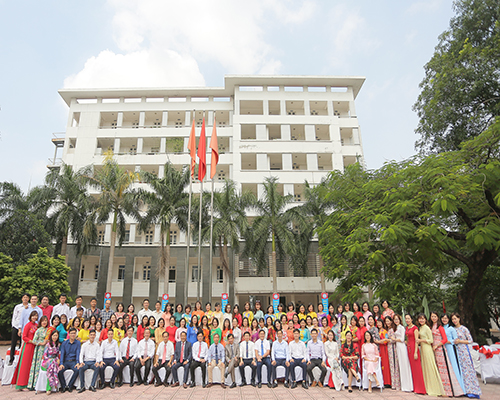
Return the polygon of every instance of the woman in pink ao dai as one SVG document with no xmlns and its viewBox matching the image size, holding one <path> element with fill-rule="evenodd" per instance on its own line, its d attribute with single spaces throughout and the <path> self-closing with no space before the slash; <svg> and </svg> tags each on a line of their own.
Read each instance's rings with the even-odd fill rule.
<svg viewBox="0 0 500 400">
<path fill-rule="evenodd" d="M 366 369 L 368 380 L 368 392 L 371 393 L 372 391 L 372 382 L 374 382 L 376 386 L 381 387 L 377 379 L 376 372 L 378 368 L 380 356 L 378 346 L 374 342 L 373 336 L 370 331 L 365 331 L 365 342 L 362 346 L 362 357 L 364 365 Z"/>
</svg>

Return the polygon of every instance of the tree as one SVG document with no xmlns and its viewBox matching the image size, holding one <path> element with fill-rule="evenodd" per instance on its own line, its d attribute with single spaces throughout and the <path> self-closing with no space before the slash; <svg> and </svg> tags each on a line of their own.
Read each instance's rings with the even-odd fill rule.
<svg viewBox="0 0 500 400">
<path fill-rule="evenodd" d="M 416 144 L 419 150 L 434 152 L 458 150 L 461 142 L 477 136 L 491 125 L 496 116 L 500 116 L 500 3 L 496 0 L 456 0 L 454 4 L 456 16 L 451 19 L 449 29 L 442 33 L 431 60 L 425 66 L 425 76 L 420 85 L 422 90 L 414 107 L 420 120 L 416 132 L 420 137 Z"/>
<path fill-rule="evenodd" d="M 113 153 L 108 153 L 105 158 L 102 168 L 91 171 L 88 168 L 82 175 L 86 183 L 99 191 L 97 198 L 95 207 L 86 220 L 84 226 L 84 236 L 92 243 L 97 242 L 97 232 L 96 225 L 103 224 L 112 219 L 110 243 L 110 249 L 106 291 L 111 292 L 112 276 L 114 261 L 114 256 L 117 238 L 120 247 L 125 237 L 125 230 L 126 222 L 125 215 L 133 215 L 138 208 L 135 199 L 134 194 L 131 190 L 131 186 L 138 177 L 138 174 L 131 172 L 120 166 L 113 158 Z"/>
<path fill-rule="evenodd" d="M 0 222 L 8 218 L 14 214 L 18 210 L 23 210 L 27 211 L 31 209 L 31 203 L 28 196 L 25 195 L 17 184 L 10 182 L 0 182 Z"/>
<path fill-rule="evenodd" d="M 171 224 L 176 223 L 182 231 L 187 231 L 187 219 L 188 195 L 185 191 L 186 186 L 189 184 L 190 172 L 187 166 L 181 171 L 176 170 L 172 163 L 165 163 L 165 169 L 164 178 L 159 178 L 154 174 L 147 172 L 143 173 L 143 180 L 150 185 L 152 191 L 146 190 L 139 190 L 138 197 L 147 205 L 147 210 L 143 216 L 138 216 L 140 223 L 140 229 L 143 231 L 147 230 L 149 226 L 155 224 L 159 225 L 160 231 L 160 267 L 158 271 L 158 276 L 164 276 L 170 265 Z"/>
<path fill-rule="evenodd" d="M 13 263 L 11 258 L 0 253 L 0 290 L 2 294 L 0 297 L 0 326 L 3 335 L 10 330 L 10 326 L 14 305 L 19 304 L 22 294 L 26 292 L 39 295 L 46 294 L 53 305 L 56 303 L 61 293 L 69 293 L 68 276 L 71 268 L 66 265 L 63 257 L 54 258 L 50 257 L 46 248 L 40 248 L 37 253 L 24 264 L 17 266 Z"/>
<path fill-rule="evenodd" d="M 268 243 L 271 239 L 271 257 L 270 274 L 273 279 L 273 293 L 277 293 L 277 282 L 276 255 L 283 259 L 293 246 L 293 234 L 290 228 L 292 221 L 292 213 L 287 211 L 287 207 L 293 200 L 293 195 L 283 195 L 278 192 L 277 177 L 265 178 L 263 185 L 264 188 L 262 197 L 257 200 L 252 207 L 256 210 L 258 214 L 250 228 L 247 232 L 247 241 L 244 254 L 255 258 L 259 272 L 268 267 Z"/>
<path fill-rule="evenodd" d="M 33 254 L 37 253 L 40 247 L 52 248 L 51 237 L 44 228 L 43 223 L 36 215 L 28 211 L 21 209 L 13 211 L 10 215 L 0 226 L 0 252 L 12 258 L 15 264 L 26 262 Z"/>
<path fill-rule="evenodd" d="M 465 278 L 457 293 L 457 307 L 471 331 L 475 330 L 473 315 L 475 302 L 485 273 L 497 258 L 500 244 L 500 120 L 477 138 L 465 143 L 460 151 L 446 152 L 425 157 L 415 157 L 401 163 L 390 163 L 375 171 L 364 171 L 358 166 L 352 166 L 343 173 L 335 172 L 329 175 L 327 200 L 334 202 L 334 210 L 323 227 L 318 230 L 321 248 L 329 278 L 338 279 L 341 287 L 354 293 L 371 284 L 380 297 L 389 296 L 402 306 L 417 309 L 423 297 L 440 297 L 452 278 L 463 273 Z"/>
</svg>

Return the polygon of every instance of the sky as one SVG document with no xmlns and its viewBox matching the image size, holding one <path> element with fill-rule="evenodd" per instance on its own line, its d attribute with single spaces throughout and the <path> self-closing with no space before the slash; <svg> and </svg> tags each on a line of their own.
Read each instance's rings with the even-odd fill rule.
<svg viewBox="0 0 500 400">
<path fill-rule="evenodd" d="M 424 66 L 430 60 L 441 33 L 448 28 L 450 19 L 454 14 L 451 0 L 380 1 L 366 0 L 254 0 L 250 1 L 228 0 L 105 0 L 16 1 L 0 0 L 0 181 L 14 181 L 24 190 L 43 183 L 48 159 L 54 155 L 53 134 L 65 131 L 69 111 L 57 92 L 61 88 L 133 87 L 165 87 L 224 86 L 224 74 L 331 75 L 365 76 L 366 80 L 356 100 L 356 112 L 360 125 L 366 164 L 369 169 L 379 168 L 387 161 L 405 159 L 415 154 L 417 115 L 411 109 L 419 94 L 419 84 L 424 76 Z"/>
</svg>

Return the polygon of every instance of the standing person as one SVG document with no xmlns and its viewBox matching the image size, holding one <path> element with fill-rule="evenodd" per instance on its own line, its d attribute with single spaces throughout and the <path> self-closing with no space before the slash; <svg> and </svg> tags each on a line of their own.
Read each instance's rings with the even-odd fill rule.
<svg viewBox="0 0 500 400">
<path fill-rule="evenodd" d="M 127 308 L 127 314 L 129 315 L 130 319 L 131 322 L 132 320 L 134 315 L 136 315 L 135 312 L 135 308 L 134 304 L 131 303 Z"/>
<path fill-rule="evenodd" d="M 148 321 L 148 325 L 147 330 L 148 328 L 150 332 L 150 336 L 151 340 L 155 341 L 155 331 L 156 321 L 154 316 L 150 316 Z"/>
<path fill-rule="evenodd" d="M 342 317 L 344 309 L 342 304 L 338 304 L 336 310 L 337 310 L 336 313 L 337 320 L 340 321 Z"/>
<path fill-rule="evenodd" d="M 433 348 L 438 369 L 446 396 L 451 397 L 455 396 L 456 397 L 464 395 L 464 393 L 459 384 L 446 353 L 444 349 L 444 345 L 448 340 L 444 329 L 441 325 L 438 314 L 435 312 L 431 312 L 430 316 L 431 322 L 431 329 L 433 337 Z"/>
<path fill-rule="evenodd" d="M 99 337 L 99 342 L 101 343 L 107 339 L 107 333 L 109 330 L 113 330 L 113 326 L 111 321 L 109 318 L 104 325 L 104 327 L 101 331 L 101 333 Z"/>
<path fill-rule="evenodd" d="M 344 305 L 344 308 L 343 315 L 345 315 L 347 319 L 347 321 L 351 321 L 351 320 L 354 315 L 353 311 L 350 310 L 350 305 L 347 301 Z"/>
<path fill-rule="evenodd" d="M 249 322 L 248 318 L 244 317 L 242 321 L 241 330 L 243 336 L 245 332 L 249 332 L 250 334 L 252 333 L 252 329 Z"/>
<path fill-rule="evenodd" d="M 281 366 L 285 368 L 285 380 L 284 385 L 287 389 L 289 387 L 288 378 L 289 380 L 290 353 L 288 343 L 284 340 L 283 336 L 283 332 L 281 329 L 277 331 L 277 340 L 273 343 L 271 352 L 272 368 L 272 387 L 275 388 L 277 387 L 276 372 L 278 366 Z"/>
<path fill-rule="evenodd" d="M 379 382 L 377 378 L 376 374 L 378 367 L 379 357 L 380 359 L 378 346 L 374 342 L 373 336 L 370 331 L 366 331 L 364 336 L 365 342 L 362 346 L 362 351 L 361 355 L 365 366 L 368 380 L 368 392 L 372 394 L 372 383 L 373 381 L 382 391 L 382 387 Z"/>
<path fill-rule="evenodd" d="M 41 370 L 45 371 L 47 375 L 47 381 L 46 390 L 49 395 L 54 388 L 56 391 L 59 385 L 58 373 L 60 354 L 59 332 L 57 330 L 52 332 L 48 342 L 45 347 L 41 368 Z"/>
<path fill-rule="evenodd" d="M 172 387 L 179 386 L 178 370 L 181 366 L 184 368 L 183 385 L 184 388 L 187 388 L 187 380 L 189 369 L 190 364 L 192 357 L 192 347 L 190 343 L 186 339 L 186 332 L 182 332 L 180 336 L 180 341 L 177 341 L 175 348 L 174 354 L 174 358 L 172 368 L 173 382 Z"/>
<path fill-rule="evenodd" d="M 391 376 L 391 388 L 394 390 L 401 390 L 401 380 L 400 375 L 398 354 L 396 346 L 396 327 L 393 320 L 390 316 L 385 316 L 385 322 L 388 332 L 388 337 L 389 341 L 388 346 L 388 353 L 389 361 Z"/>
<path fill-rule="evenodd" d="M 225 307 L 221 323 L 227 319 L 231 322 L 233 318 L 233 314 L 231 312 L 231 306 L 228 302 Z"/>
<path fill-rule="evenodd" d="M 169 340 L 169 336 L 168 332 L 164 331 L 163 334 L 163 341 L 159 344 L 157 349 L 156 354 L 158 358 L 152 369 L 155 380 L 155 387 L 160 386 L 162 383 L 164 386 L 168 386 L 167 380 L 170 375 L 174 354 L 174 347 L 173 343 Z M 163 383 L 158 373 L 161 368 L 165 368 L 165 377 Z"/>
<path fill-rule="evenodd" d="M 82 344 L 86 342 L 89 338 L 90 329 L 90 321 L 87 319 L 86 318 L 83 322 L 83 323 L 80 330 L 79 330 L 77 338 Z"/>
<path fill-rule="evenodd" d="M 81 327 L 83 320 L 83 313 L 84 311 L 82 307 L 81 307 L 76 310 L 76 316 L 72 319 L 69 322 L 68 326 L 76 328 L 78 332 L 81 328 Z"/>
<path fill-rule="evenodd" d="M 80 388 L 77 393 L 81 393 L 86 390 L 85 385 L 85 372 L 88 368 L 93 370 L 93 375 L 89 389 L 93 392 L 97 391 L 95 387 L 99 371 L 99 366 L 102 360 L 102 355 L 100 346 L 96 340 L 96 334 L 95 330 L 91 330 L 89 334 L 89 340 L 82 345 L 79 358 L 79 367 Z"/>
<path fill-rule="evenodd" d="M 25 325 L 29 322 L 31 321 L 31 317 L 32 311 L 36 311 L 38 316 L 37 321 L 36 320 L 37 324 L 39 320 L 43 315 L 43 314 L 42 310 L 37 306 L 38 299 L 38 295 L 32 295 L 30 299 L 30 303 L 28 307 L 22 311 L 21 315 L 20 326 L 21 324 L 21 329 L 24 330 Z"/>
<path fill-rule="evenodd" d="M 198 317 L 197 315 L 193 315 L 187 329 L 187 341 L 189 341 L 192 345 L 197 341 L 198 327 Z"/>
<path fill-rule="evenodd" d="M 360 303 L 354 302 L 353 305 L 353 315 L 357 317 L 358 319 L 363 316 L 363 311 L 362 313 L 361 308 L 359 304 Z"/>
<path fill-rule="evenodd" d="M 205 305 L 205 314 L 207 317 L 209 321 L 209 325 L 211 324 L 213 315 L 213 310 L 211 310 L 211 303 L 209 302 L 208 301 Z"/>
<path fill-rule="evenodd" d="M 176 305 L 175 312 L 173 315 L 175 319 L 177 328 L 178 327 L 180 327 L 180 323 L 183 318 L 182 319 L 183 309 L 183 305 L 179 303 L 179 304 Z"/>
<path fill-rule="evenodd" d="M 32 342 L 35 346 L 35 348 L 31 365 L 29 378 L 28 385 L 28 390 L 35 390 L 36 384 L 38 377 L 45 347 L 48 341 L 46 338 L 49 324 L 48 316 L 44 315 L 40 319 L 38 327 L 32 340 Z"/>
<path fill-rule="evenodd" d="M 381 365 L 383 376 L 384 386 L 388 387 L 392 387 L 391 376 L 390 362 L 389 361 L 388 346 L 390 341 L 388 337 L 388 333 L 386 327 L 382 318 L 378 318 L 376 322 L 379 334 L 379 340 L 375 342 L 379 345 L 379 350 L 381 358 Z"/>
<path fill-rule="evenodd" d="M 28 323 L 25 324 L 22 334 L 23 345 L 19 359 L 13 377 L 11 384 L 16 386 L 16 390 L 21 390 L 27 387 L 29 379 L 31 365 L 35 350 L 35 344 L 33 340 L 38 327 L 37 321 L 39 317 L 37 310 L 32 310 L 29 316 Z"/>
<path fill-rule="evenodd" d="M 102 318 L 101 317 L 101 312 L 99 308 L 97 308 L 97 298 L 93 297 L 90 301 L 90 308 L 86 309 L 84 313 L 84 317 L 88 319 L 89 319 L 93 316 L 94 316 L 98 319 Z"/>
<path fill-rule="evenodd" d="M 56 328 L 59 333 L 59 342 L 61 343 L 65 340 L 66 340 L 68 332 L 68 320 L 66 315 L 62 314 L 60 317 L 60 323 Z"/>
<path fill-rule="evenodd" d="M 144 333 L 147 329 L 148 330 L 149 321 L 149 317 L 146 315 L 144 315 L 141 320 L 141 324 L 138 326 L 137 331 L 137 339 L 139 343 L 144 337 Z"/>
<path fill-rule="evenodd" d="M 256 321 L 259 321 L 264 318 L 264 314 L 262 310 L 262 306 L 260 300 L 256 300 L 254 314 L 254 318 L 258 320 Z"/>
<path fill-rule="evenodd" d="M 132 317 L 130 326 L 134 328 L 134 333 L 133 337 L 137 340 L 137 333 L 139 325 L 139 320 L 137 315 L 135 313 Z"/>
<path fill-rule="evenodd" d="M 196 301 L 193 312 L 192 313 L 193 315 L 197 315 L 199 321 L 201 321 L 201 319 L 205 314 L 205 313 L 202 309 L 202 304 L 200 301 Z"/>
<path fill-rule="evenodd" d="M 266 339 L 268 339 L 272 344 L 276 339 L 276 331 L 274 328 L 273 324 L 273 320 L 271 316 L 268 316 L 266 319 L 266 331 L 267 329 L 266 335 Z M 278 320 L 276 321 L 279 323 L 280 323 Z"/>
<path fill-rule="evenodd" d="M 118 373 L 118 385 L 120 388 L 123 384 L 123 371 L 125 367 L 129 366 L 130 383 L 130 387 L 134 387 L 134 371 L 135 355 L 137 351 L 137 347 L 138 341 L 133 337 L 134 329 L 131 325 L 127 330 L 127 337 L 121 342 L 120 347 L 120 352 L 121 358 L 119 361 L 120 365 Z"/>
<path fill-rule="evenodd" d="M 283 303 L 279 303 L 277 307 L 277 309 L 276 313 L 274 313 L 275 320 L 281 320 L 281 319 L 283 315 L 287 316 L 286 315 L 284 311 L 285 307 Z"/>
<path fill-rule="evenodd" d="M 234 342 L 236 346 L 238 346 L 242 338 L 242 333 L 238 319 L 235 317 L 233 317 L 232 333 L 234 337 Z"/>
<path fill-rule="evenodd" d="M 68 317 L 69 321 L 70 320 L 74 319 L 77 315 L 77 310 L 78 308 L 82 308 L 84 314 L 86 309 L 86 308 L 82 306 L 83 301 L 83 297 L 79 295 L 75 299 L 75 306 L 71 307 Z"/>
<path fill-rule="evenodd" d="M 342 344 L 345 343 L 345 336 L 348 330 L 349 331 L 350 331 L 350 327 L 348 323 L 347 322 L 347 318 L 346 316 L 342 314 L 340 318 L 340 332 L 341 342 Z"/>
<path fill-rule="evenodd" d="M 125 312 L 124 304 L 121 302 L 119 302 L 116 307 L 115 315 L 117 319 L 121 318 L 125 318 L 126 313 Z"/>
<path fill-rule="evenodd" d="M 382 318 L 384 318 L 385 319 L 388 315 L 391 319 L 393 318 L 395 313 L 394 312 L 391 308 L 390 310 L 390 305 L 387 299 L 382 301 L 382 306 L 384 309 L 384 311 L 382 313 Z"/>
<path fill-rule="evenodd" d="M 367 320 L 368 324 L 368 331 L 370 331 L 371 332 L 374 339 L 375 343 L 377 343 L 379 339 L 379 331 L 377 327 L 375 325 L 375 320 L 373 316 L 371 315 L 370 315 Z"/>
<path fill-rule="evenodd" d="M 318 303 L 317 308 L 318 309 L 317 316 L 318 320 L 321 321 L 324 317 L 326 318 L 328 314 L 325 312 L 322 302 Z"/>
<path fill-rule="evenodd" d="M 246 318 L 248 320 L 248 324 L 250 325 L 254 317 L 254 315 L 251 309 L 250 303 L 249 302 L 245 302 L 244 305 L 244 310 L 242 316 L 243 316 L 242 323 L 243 325 L 243 320 Z"/>
<path fill-rule="evenodd" d="M 215 312 L 212 321 L 212 327 L 210 333 L 210 342 L 211 344 L 214 343 L 214 339 L 213 338 L 215 334 L 218 334 L 219 335 L 219 339 L 222 335 L 222 331 L 219 326 L 219 321 L 217 317 L 215 316 Z"/>
<path fill-rule="evenodd" d="M 223 313 L 221 310 L 221 306 L 219 302 L 216 302 L 214 308 L 215 306 L 215 311 L 213 312 L 212 319 L 212 324 L 213 322 L 213 318 L 216 318 L 218 321 L 219 325 L 221 325 L 223 321 Z"/>
<path fill-rule="evenodd" d="M 262 328 L 259 332 L 259 338 L 254 345 L 255 357 L 257 361 L 257 376 L 258 388 L 262 388 L 262 366 L 266 364 L 267 370 L 267 385 L 270 389 L 272 387 L 271 380 L 271 372 L 272 374 L 271 365 L 271 359 L 270 354 L 271 350 L 269 341 L 264 337 L 266 337 L 266 333 Z"/>
<path fill-rule="evenodd" d="M 58 376 L 61 386 L 61 392 L 63 393 L 66 391 L 72 392 L 74 384 L 78 375 L 78 370 L 77 366 L 79 359 L 81 347 L 81 343 L 77 340 L 76 341 L 77 332 L 75 328 L 70 328 L 68 332 L 68 339 L 63 342 L 61 346 L 61 355 Z M 73 373 L 68 384 L 67 385 L 64 375 L 65 370 L 71 370 Z"/>
<path fill-rule="evenodd" d="M 235 304 L 233 308 L 233 318 L 236 318 L 238 321 L 238 325 L 241 326 L 242 324 L 242 316 L 240 312 L 239 305 L 237 304 Z"/>
<path fill-rule="evenodd" d="M 62 316 L 63 314 L 69 317 L 70 313 L 70 308 L 68 304 L 66 303 L 67 299 L 67 297 L 65 293 L 61 293 L 59 297 L 59 302 L 60 303 L 53 307 L 51 319 L 55 315 Z"/>
<path fill-rule="evenodd" d="M 239 366 L 240 374 L 242 382 L 239 386 L 244 386 L 248 383 L 246 381 L 245 368 L 246 366 L 250 366 L 252 371 L 251 380 L 251 385 L 255 387 L 256 361 L 255 356 L 255 352 L 254 343 L 250 339 L 250 332 L 244 332 L 243 339 L 244 339 L 240 344 L 240 359 Z"/>
<path fill-rule="evenodd" d="M 49 304 L 49 297 L 46 295 L 42 295 L 41 298 L 40 302 L 41 302 L 40 306 L 39 306 L 42 311 L 43 315 L 45 315 L 47 317 L 48 321 L 50 321 L 53 311 L 53 306 Z"/>
<path fill-rule="evenodd" d="M 157 325 L 156 326 L 157 328 L 159 319 L 161 318 L 163 313 L 161 309 L 161 303 L 160 301 L 156 301 L 155 304 L 155 309 L 152 313 L 152 315 L 155 319 Z"/>
<path fill-rule="evenodd" d="M 15 306 L 12 317 L 11 325 L 12 329 L 11 340 L 10 357 L 8 365 L 10 366 L 13 364 L 15 356 L 15 350 L 18 342 L 21 342 L 22 331 L 21 322 L 21 316 L 23 311 L 28 308 L 30 297 L 26 292 L 22 297 L 21 303 Z"/>
<path fill-rule="evenodd" d="M 348 376 L 348 391 L 352 394 L 352 378 L 354 377 L 356 381 L 360 384 L 360 378 L 358 366 L 358 360 L 360 355 L 357 349 L 353 343 L 353 337 L 352 332 L 348 331 L 346 333 L 346 340 L 343 344 L 341 350 L 342 367 Z"/>
<path fill-rule="evenodd" d="M 322 341 L 318 339 L 318 332 L 316 328 L 313 328 L 311 332 L 312 339 L 308 342 L 307 349 L 308 360 L 307 365 L 307 371 L 311 382 L 312 382 L 311 386 L 315 388 L 316 384 L 320 387 L 323 387 L 323 384 L 327 371 L 325 363 L 326 357 L 324 350 L 324 346 Z M 315 381 L 312 371 L 317 366 L 321 371 L 319 381 Z"/>
<path fill-rule="evenodd" d="M 163 334 L 166 330 L 165 325 L 165 320 L 164 322 L 163 318 L 160 318 L 157 323 L 158 327 L 155 329 L 154 338 L 156 345 L 156 349 L 157 349 L 159 344 L 163 341 Z"/>
<path fill-rule="evenodd" d="M 420 326 L 419 329 L 419 339 L 416 341 L 420 344 L 422 366 L 423 376 L 427 394 L 430 396 L 441 396 L 445 395 L 443 385 L 436 365 L 434 353 L 432 348 L 433 340 L 432 332 L 428 325 L 427 317 L 423 314 L 418 314 L 417 319 Z"/>
<path fill-rule="evenodd" d="M 305 319 L 301 319 L 300 322 L 300 330 L 299 328 L 300 336 L 300 340 L 306 343 L 310 340 L 311 336 L 310 335 L 310 330 L 306 327 L 306 323 Z"/>
<path fill-rule="evenodd" d="M 178 342 L 181 340 L 181 335 L 183 332 L 186 333 L 186 337 L 187 337 L 187 333 L 186 320 L 183 318 L 181 318 L 179 326 L 176 331 L 175 336 L 175 341 Z"/>
<path fill-rule="evenodd" d="M 397 357 L 399 365 L 401 388 L 402 391 L 410 392 L 413 391 L 413 384 L 410 363 L 406 346 L 405 341 L 405 330 L 402 324 L 402 320 L 400 315 L 396 314 L 395 313 L 393 321 L 396 328 L 395 333 L 395 348 L 397 352 Z"/>
<path fill-rule="evenodd" d="M 294 340 L 294 330 L 295 330 L 292 319 L 289 322 L 288 320 L 288 325 L 286 329 L 286 339 L 288 343 L 289 343 Z"/>
<path fill-rule="evenodd" d="M 287 315 L 287 319 L 288 321 L 292 320 L 294 314 L 296 314 L 295 310 L 295 306 L 293 302 L 291 302 L 287 304 L 288 310 L 286 314 Z"/>
<path fill-rule="evenodd" d="M 457 350 L 457 356 L 465 387 L 465 393 L 467 397 L 480 398 L 481 392 L 477 379 L 477 376 L 472 361 L 469 346 L 473 341 L 469 331 L 466 327 L 461 324 L 461 316 L 457 313 L 452 313 L 451 320 L 455 328 L 457 334 L 457 338 L 454 342 Z"/>
<path fill-rule="evenodd" d="M 125 338 L 126 334 L 126 327 L 123 318 L 120 317 L 117 321 L 116 326 L 112 328 L 113 332 L 113 339 L 117 342 L 118 348 L 120 345 L 122 340 Z"/>
<path fill-rule="evenodd" d="M 150 305 L 149 299 L 144 299 L 142 304 L 143 306 L 143 307 L 138 313 L 139 320 L 142 321 L 144 316 L 150 317 L 153 316 L 153 311 L 149 309 L 149 303 Z"/>
<path fill-rule="evenodd" d="M 195 372 L 196 368 L 200 367 L 202 374 L 202 387 L 205 388 L 206 386 L 206 374 L 208 350 L 208 345 L 203 341 L 203 332 L 198 332 L 197 340 L 192 346 L 192 359 L 190 365 L 191 378 L 191 382 L 190 387 L 192 388 L 196 386 L 195 379 Z"/>
<path fill-rule="evenodd" d="M 214 343 L 210 347 L 208 351 L 207 361 L 208 367 L 208 387 L 211 387 L 213 383 L 213 368 L 218 367 L 221 373 L 221 386 L 224 390 L 226 388 L 224 380 L 225 374 L 225 350 L 223 345 L 219 341 L 219 337 L 216 333 L 214 336 Z M 203 341 L 202 343 L 206 345 Z"/>
<path fill-rule="evenodd" d="M 234 372 L 236 367 L 239 363 L 240 354 L 239 343 L 235 343 L 235 339 L 233 334 L 228 334 L 228 342 L 225 348 L 225 361 L 226 367 L 224 376 L 224 380 L 230 373 L 232 381 L 230 388 L 231 389 L 236 387 L 235 372 Z"/>
<path fill-rule="evenodd" d="M 419 333 L 418 329 L 414 324 L 411 315 L 407 314 L 405 317 L 405 321 L 407 325 L 406 329 L 407 347 L 409 361 L 411 369 L 414 392 L 418 394 L 426 394 L 425 384 L 424 381 L 420 353 L 417 340 L 419 339 Z"/>
<path fill-rule="evenodd" d="M 374 304 L 372 308 L 372 313 L 373 317 L 377 320 L 381 318 L 380 307 L 378 304 Z"/>
<path fill-rule="evenodd" d="M 456 376 L 461 387 L 463 392 L 465 393 L 465 389 L 463 380 L 462 373 L 458 364 L 457 353 L 455 344 L 455 340 L 458 338 L 457 333 L 455 328 L 449 325 L 450 321 L 448 314 L 441 315 L 441 321 L 447 337 L 447 341 L 444 346 L 449 359 Z"/>
<path fill-rule="evenodd" d="M 170 319 L 173 315 L 172 305 L 171 303 L 167 303 L 165 307 L 165 309 L 162 314 L 162 316 L 167 326 L 169 323 Z"/>
<path fill-rule="evenodd" d="M 307 316 L 306 312 L 306 309 L 304 305 L 302 304 L 299 305 L 299 309 L 298 316 L 299 320 L 304 319 L 305 321 Z"/>
<path fill-rule="evenodd" d="M 107 299 L 105 302 L 105 307 L 101 312 L 101 316 L 103 324 L 104 322 L 105 324 L 107 320 L 110 319 L 114 312 L 111 308 L 111 299 Z"/>
<path fill-rule="evenodd" d="M 113 338 L 114 333 L 113 330 L 108 330 L 108 336 L 107 340 L 102 342 L 100 350 L 101 350 L 101 360 L 99 365 L 100 383 L 100 389 L 103 389 L 105 385 L 105 379 L 104 374 L 106 367 L 111 366 L 113 369 L 113 373 L 109 385 L 111 389 L 115 389 L 115 381 L 117 374 L 119 370 L 120 361 L 120 354 L 118 344 Z"/>
<path fill-rule="evenodd" d="M 292 383 L 291 386 L 291 390 L 297 387 L 295 371 L 295 366 L 300 366 L 302 369 L 302 386 L 304 389 L 308 389 L 306 380 L 307 374 L 307 357 L 306 346 L 304 342 L 300 340 L 300 331 L 296 328 L 293 333 L 294 340 L 289 343 L 290 359 L 290 375 Z"/>
<path fill-rule="evenodd" d="M 222 328 L 222 335 L 220 338 L 220 344 L 223 346 L 225 346 L 227 342 L 227 336 L 231 333 L 233 333 L 231 327 L 231 320 L 227 319 L 224 319 L 223 325 Z"/>
<path fill-rule="evenodd" d="M 334 332 L 331 329 L 327 334 L 327 339 L 324 345 L 326 360 L 327 367 L 329 367 L 331 373 L 329 378 L 328 385 L 331 389 L 335 388 L 338 392 L 342 389 L 343 383 L 342 373 L 340 365 L 340 361 L 339 346 L 335 338 Z"/>
<path fill-rule="evenodd" d="M 372 312 L 370 311 L 370 307 L 368 301 L 367 303 L 366 301 L 362 303 L 362 308 L 363 316 L 366 322 L 367 321 L 368 321 L 369 316 L 372 316 Z"/>
<path fill-rule="evenodd" d="M 151 368 L 153 358 L 155 354 L 155 345 L 154 341 L 150 339 L 151 332 L 147 328 L 144 332 L 144 338 L 138 342 L 135 357 L 135 370 L 138 380 L 138 385 L 142 384 L 149 385 L 149 376 Z M 144 366 L 145 369 L 143 377 L 141 374 L 141 369 Z M 143 317 L 147 317 L 146 315 Z"/>
<path fill-rule="evenodd" d="M 265 315 L 264 314 L 264 319 L 266 322 L 266 326 L 267 324 L 267 318 L 270 317 L 273 323 L 276 318 L 274 314 L 274 307 L 271 305 L 269 305 L 267 309 L 267 311 Z"/>
<path fill-rule="evenodd" d="M 187 304 L 184 309 L 184 313 L 182 314 L 182 318 L 185 319 L 186 323 L 186 325 L 189 325 L 191 321 L 191 305 L 189 304 Z"/>
</svg>

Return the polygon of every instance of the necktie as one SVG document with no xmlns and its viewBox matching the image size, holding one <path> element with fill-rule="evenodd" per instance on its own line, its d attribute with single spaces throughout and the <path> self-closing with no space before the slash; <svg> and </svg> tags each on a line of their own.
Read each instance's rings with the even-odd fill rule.
<svg viewBox="0 0 500 400">
<path fill-rule="evenodd" d="M 129 359 L 130 355 L 130 338 L 127 345 L 126 356 L 127 360 Z"/>
<path fill-rule="evenodd" d="M 181 349 L 180 362 L 182 363 L 184 359 L 183 355 L 184 351 L 184 343 L 183 341 L 181 345 Z"/>
<path fill-rule="evenodd" d="M 261 341 L 261 356 L 265 355 L 264 354 L 264 350 L 263 341 Z"/>
<path fill-rule="evenodd" d="M 145 341 L 145 345 L 144 358 L 146 358 L 148 354 L 147 351 L 147 341 Z"/>
<path fill-rule="evenodd" d="M 162 360 L 164 364 L 166 361 L 167 344 L 167 343 L 164 342 L 164 347 L 163 356 Z"/>
<path fill-rule="evenodd" d="M 246 343 L 246 358 L 249 358 L 248 350 L 249 352 L 248 348 L 249 344 L 248 346 L 248 340 Z"/>
<path fill-rule="evenodd" d="M 198 359 L 200 359 L 201 353 L 201 342 L 198 342 L 199 346 L 198 357 Z"/>
<path fill-rule="evenodd" d="M 215 355 L 216 365 L 218 365 L 218 344 L 215 349 Z"/>
</svg>

